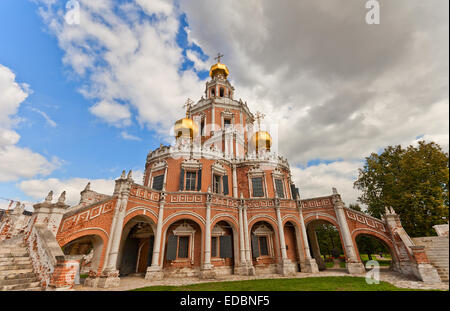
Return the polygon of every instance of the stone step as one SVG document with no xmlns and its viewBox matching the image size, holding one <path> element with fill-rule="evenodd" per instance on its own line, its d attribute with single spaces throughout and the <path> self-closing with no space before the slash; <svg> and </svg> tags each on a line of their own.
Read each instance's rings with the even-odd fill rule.
<svg viewBox="0 0 450 311">
<path fill-rule="evenodd" d="M 449 261 L 449 256 L 439 256 L 434 255 L 430 256 L 426 256 L 431 260 L 436 260 L 445 261 Z"/>
<path fill-rule="evenodd" d="M 449 244 L 445 243 L 435 243 L 437 244 L 425 245 L 425 249 L 427 249 L 425 250 L 437 248 L 442 249 L 449 249 Z"/>
<path fill-rule="evenodd" d="M 3 266 L 18 265 L 31 264 L 31 260 L 29 258 L 25 259 L 18 259 L 12 258 L 12 259 L 5 261 L 0 261 L 0 267 Z"/>
<path fill-rule="evenodd" d="M 17 247 L 24 248 L 26 247 L 26 243 L 22 242 L 16 242 L 14 243 L 10 242 L 6 242 L 8 243 L 2 242 L 4 243 L 0 243 L 0 249 L 14 248 Z"/>
<path fill-rule="evenodd" d="M 33 269 L 31 268 L 22 268 L 22 269 L 4 270 L 0 270 L 0 278 L 2 278 L 2 276 L 10 276 L 12 277 L 19 274 L 29 273 L 33 273 Z"/>
<path fill-rule="evenodd" d="M 4 248 L 0 248 L 0 254 L 23 253 L 27 253 L 26 248 L 10 248 L 12 249 Z"/>
<path fill-rule="evenodd" d="M 11 256 L 9 257 L 0 257 L 0 263 L 2 262 L 6 262 L 16 260 L 14 261 L 23 260 L 30 260 L 30 257 L 28 256 Z"/>
<path fill-rule="evenodd" d="M 8 285 L 25 284 L 31 283 L 39 281 L 39 279 L 35 276 L 36 277 L 26 278 L 17 278 L 4 280 L 0 280 L 0 286 Z"/>
<path fill-rule="evenodd" d="M 449 261 L 448 263 L 448 259 L 430 259 L 428 260 L 432 263 L 441 265 L 441 264 L 443 265 L 447 265 L 448 267 Z"/>
<path fill-rule="evenodd" d="M 0 286 L 0 291 L 19 290 L 21 290 L 31 288 L 35 288 L 40 286 L 40 282 L 38 281 L 36 282 L 32 282 L 24 284 L 6 285 Z"/>
<path fill-rule="evenodd" d="M 8 265 L 0 266 L 0 271 L 20 270 L 21 269 L 32 269 L 32 265 L 30 264 L 19 264 L 13 263 Z"/>
<path fill-rule="evenodd" d="M 12 273 L 6 274 L 5 272 L 5 275 L 0 275 L 0 281 L 3 280 L 17 279 L 24 278 L 31 278 L 35 276 L 35 273 L 33 272 L 27 272 L 23 273 Z M 7 272 L 9 271 L 4 271 Z"/>
<path fill-rule="evenodd" d="M 17 257 L 28 256 L 28 255 L 27 251 L 13 251 L 15 252 L 4 253 L 0 253 L 0 258 Z"/>
<path fill-rule="evenodd" d="M 427 253 L 427 257 L 430 258 L 449 258 L 449 254 L 431 254 Z"/>
<path fill-rule="evenodd" d="M 433 248 L 431 249 L 427 249 L 424 251 L 431 253 L 447 253 L 447 254 L 449 253 L 449 249 L 447 248 Z"/>
</svg>

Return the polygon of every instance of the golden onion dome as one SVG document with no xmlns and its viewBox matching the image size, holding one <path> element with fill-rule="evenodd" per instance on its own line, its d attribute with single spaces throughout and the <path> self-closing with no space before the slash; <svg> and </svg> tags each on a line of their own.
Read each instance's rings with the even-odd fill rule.
<svg viewBox="0 0 450 311">
<path fill-rule="evenodd" d="M 258 131 L 252 136 L 251 141 L 257 152 L 258 150 L 265 149 L 270 150 L 270 148 L 272 144 L 272 139 L 269 133 L 265 131 Z"/>
<path fill-rule="evenodd" d="M 225 76 L 225 80 L 228 77 L 229 73 L 229 71 L 226 65 L 219 62 L 210 67 L 210 77 L 213 78 L 216 74 L 221 73 Z"/>
<path fill-rule="evenodd" d="M 177 121 L 176 122 L 174 128 L 175 137 L 177 138 L 181 136 L 185 137 L 189 137 L 192 139 L 197 135 L 198 131 L 198 127 L 192 119 L 188 118 L 184 118 Z"/>
</svg>

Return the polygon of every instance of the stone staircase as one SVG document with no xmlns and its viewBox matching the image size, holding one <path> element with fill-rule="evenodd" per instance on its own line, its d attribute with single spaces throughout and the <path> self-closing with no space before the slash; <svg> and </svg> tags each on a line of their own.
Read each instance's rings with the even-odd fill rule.
<svg viewBox="0 0 450 311">
<path fill-rule="evenodd" d="M 23 242 L 23 236 L 19 235 L 7 240 L 0 242 L 0 291 L 10 291 L 14 290 L 27 291 L 40 291 L 41 289 L 39 280 L 36 274 L 34 273 L 31 260 Z"/>
<path fill-rule="evenodd" d="M 443 282 L 449 282 L 449 238 L 444 236 L 436 236 L 434 237 L 429 237 L 413 238 L 414 243 L 417 245 L 421 245 L 425 246 L 425 250 L 428 258 L 431 264 L 436 268 L 438 273 L 440 277 Z"/>
</svg>

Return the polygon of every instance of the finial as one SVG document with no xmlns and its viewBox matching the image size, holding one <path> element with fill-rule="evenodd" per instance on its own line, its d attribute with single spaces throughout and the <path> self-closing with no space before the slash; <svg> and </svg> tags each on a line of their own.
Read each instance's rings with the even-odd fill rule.
<svg viewBox="0 0 450 311">
<path fill-rule="evenodd" d="M 121 176 L 120 177 L 121 179 L 125 179 L 125 170 L 123 170 Z"/>
<path fill-rule="evenodd" d="M 243 199 L 244 199 L 244 196 L 242 192 L 241 191 L 240 198 Z"/>
<path fill-rule="evenodd" d="M 265 114 L 264 114 L 259 111 L 257 111 L 256 116 L 256 117 L 258 124 L 258 131 L 260 130 L 260 126 L 261 118 L 262 120 L 265 116 Z"/>
<path fill-rule="evenodd" d="M 392 206 L 390 208 L 391 214 L 395 215 L 396 213 Z"/>
<path fill-rule="evenodd" d="M 186 107 L 186 118 L 190 118 L 192 104 L 194 104 L 194 103 L 189 97 L 186 102 L 183 106 L 184 107 Z"/>
<path fill-rule="evenodd" d="M 132 177 L 132 170 L 130 170 L 127 176 L 127 179 L 131 179 Z"/>
<path fill-rule="evenodd" d="M 211 186 L 208 186 L 207 192 L 210 193 L 211 193 Z"/>
<path fill-rule="evenodd" d="M 219 52 L 217 57 L 214 58 L 218 61 L 219 64 L 221 62 L 221 58 L 222 58 L 225 56 Z"/>
<path fill-rule="evenodd" d="M 334 187 L 332 187 L 332 193 L 334 194 L 338 194 L 337 189 Z"/>
<path fill-rule="evenodd" d="M 385 206 L 385 215 L 389 215 L 390 213 L 390 212 L 387 206 Z"/>
<path fill-rule="evenodd" d="M 66 199 L 65 194 L 66 196 L 66 191 L 63 191 L 58 199 L 58 203 L 64 203 Z"/>
<path fill-rule="evenodd" d="M 90 189 L 90 183 L 89 181 L 85 187 L 84 191 L 89 191 Z"/>
<path fill-rule="evenodd" d="M 51 190 L 48 194 L 46 198 L 45 197 L 45 202 L 47 203 L 51 203 L 53 195 L 53 191 Z"/>
<path fill-rule="evenodd" d="M 20 202 L 17 202 L 15 207 L 14 208 L 14 209 L 18 209 L 20 206 Z"/>
</svg>

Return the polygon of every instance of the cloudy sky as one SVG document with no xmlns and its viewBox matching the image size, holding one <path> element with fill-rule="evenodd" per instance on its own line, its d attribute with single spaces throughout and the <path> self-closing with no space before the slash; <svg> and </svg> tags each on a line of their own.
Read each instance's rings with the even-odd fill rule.
<svg viewBox="0 0 450 311">
<path fill-rule="evenodd" d="M 236 98 L 242 98 L 254 112 L 260 110 L 266 114 L 265 123 L 278 125 L 278 150 L 288 158 L 297 185 L 303 198 L 331 194 L 331 187 L 336 187 L 347 204 L 355 202 L 359 193 L 352 186 L 365 157 L 392 144 L 410 145 L 421 139 L 438 142 L 447 152 L 449 147 L 449 41 L 449 0 L 380 0 L 380 25 L 366 24 L 366 0 L 232 0 L 226 1 L 172 0 L 80 0 L 76 1 L 42 0 L 1 0 L 0 5 L 0 196 L 0 208 L 8 205 L 7 199 L 22 200 L 29 210 L 33 202 L 41 201 L 50 189 L 58 194 L 66 189 L 70 203 L 77 203 L 80 192 L 89 180 L 94 190 L 111 194 L 114 180 L 125 169 L 133 169 L 135 180 L 141 182 L 147 152 L 171 140 L 170 128 L 175 120 L 185 114 L 182 105 L 188 97 L 198 100 L 203 93 L 209 69 L 219 51 L 225 55 L 223 61 L 231 69 L 230 79 L 236 89 Z"/>
</svg>

